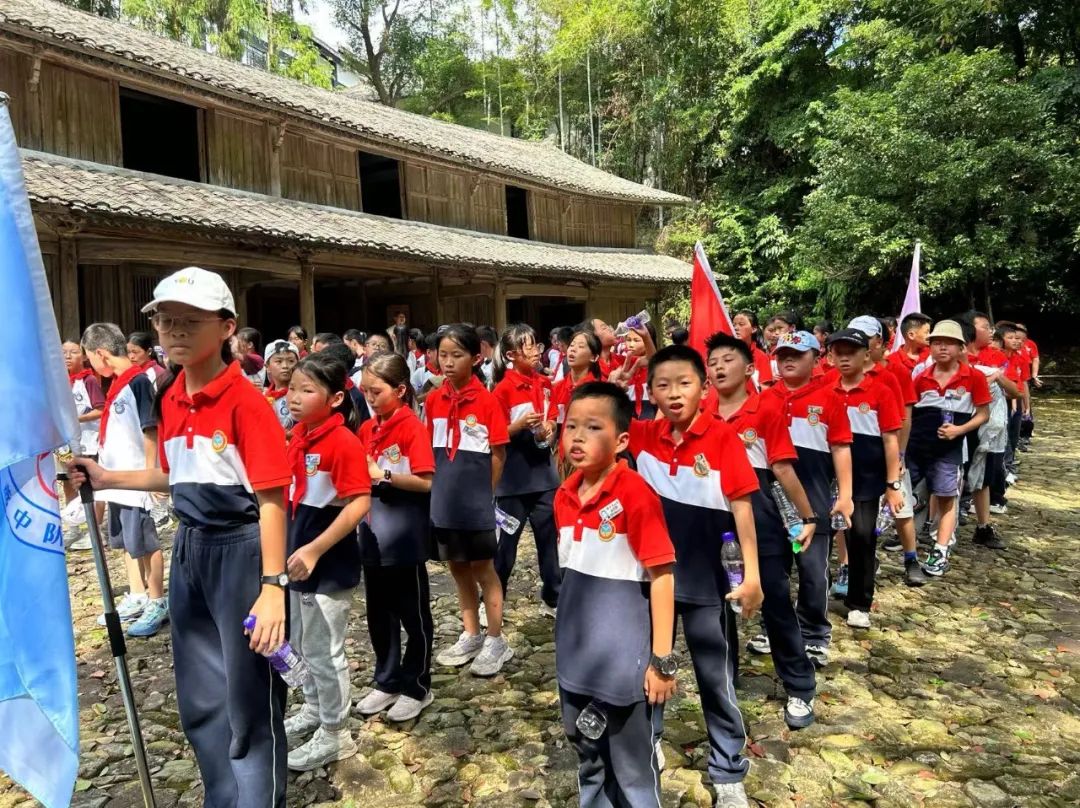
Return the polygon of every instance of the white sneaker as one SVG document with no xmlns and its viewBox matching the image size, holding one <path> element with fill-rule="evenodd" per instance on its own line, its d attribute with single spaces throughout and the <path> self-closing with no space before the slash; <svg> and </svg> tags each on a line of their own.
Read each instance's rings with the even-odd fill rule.
<svg viewBox="0 0 1080 808">
<path fill-rule="evenodd" d="M 303 738 L 319 728 L 320 720 L 316 711 L 308 709 L 306 705 L 297 713 L 286 719 L 284 723 L 288 747 L 293 747 Z"/>
<path fill-rule="evenodd" d="M 145 593 L 139 594 L 134 594 L 129 592 L 123 596 L 119 603 L 116 604 L 115 608 L 122 623 L 133 622 L 142 614 L 148 602 L 148 597 Z M 103 612 L 98 618 L 97 623 L 101 626 L 106 626 L 105 615 Z"/>
<path fill-rule="evenodd" d="M 451 667 L 459 667 L 466 664 L 475 658 L 481 651 L 484 645 L 484 634 L 471 635 L 463 631 L 457 642 L 452 646 L 441 651 L 436 657 L 436 663 L 442 666 Z"/>
<path fill-rule="evenodd" d="M 1007 505 L 1003 504 L 991 504 L 989 507 L 989 513 L 997 515 L 1004 515 L 1008 513 L 1008 509 Z"/>
<path fill-rule="evenodd" d="M 868 629 L 871 625 L 869 612 L 853 609 L 848 612 L 847 621 L 848 626 L 853 628 Z"/>
<path fill-rule="evenodd" d="M 392 722 L 405 722 L 415 718 L 434 701 L 434 694 L 429 691 L 422 701 L 402 694 L 396 701 L 392 708 L 387 712 L 386 719 Z"/>
<path fill-rule="evenodd" d="M 807 655 L 816 668 L 821 668 L 826 666 L 829 661 L 829 651 L 828 647 L 819 645 L 806 645 L 805 650 Z"/>
<path fill-rule="evenodd" d="M 320 726 L 310 740 L 288 753 L 288 768 L 297 771 L 310 771 L 332 762 L 349 758 L 357 753 L 358 748 L 348 729 L 329 731 Z"/>
<path fill-rule="evenodd" d="M 503 665 L 513 657 L 514 651 L 502 636 L 496 637 L 486 636 L 483 642 L 482 649 L 473 661 L 469 671 L 474 675 L 484 677 L 492 676 L 496 674 L 502 669 Z"/>
<path fill-rule="evenodd" d="M 749 808 L 749 804 L 743 783 L 739 783 L 713 784 L 716 795 L 716 799 L 714 804 L 715 808 Z"/>
<path fill-rule="evenodd" d="M 788 697 L 783 714 L 785 722 L 789 728 L 794 730 L 806 728 L 814 723 L 815 717 L 812 699 L 808 702 L 798 697 Z"/>
<path fill-rule="evenodd" d="M 755 654 L 766 655 L 771 653 L 771 644 L 768 636 L 765 632 L 755 636 L 747 642 L 747 650 Z"/>
<path fill-rule="evenodd" d="M 1018 478 L 1016 474 L 1012 472 L 1008 472 L 1006 476 L 1006 482 L 1007 486 L 1012 486 L 1016 484 Z"/>
<path fill-rule="evenodd" d="M 666 758 L 662 748 L 662 742 L 658 739 L 655 743 L 655 755 L 659 772 L 664 772 L 666 765 Z"/>
<path fill-rule="evenodd" d="M 376 688 L 372 690 L 362 699 L 357 704 L 357 709 L 360 714 L 364 716 L 371 716 L 380 713 L 397 702 L 399 698 L 399 694 L 392 694 L 381 691 Z"/>
<path fill-rule="evenodd" d="M 545 603 L 541 603 L 540 612 L 542 616 L 548 617 L 552 619 L 556 619 L 557 615 L 557 607 L 552 607 Z"/>
<path fill-rule="evenodd" d="M 73 551 L 88 551 L 92 549 L 90 536 L 85 534 L 71 542 L 66 549 Z"/>
<path fill-rule="evenodd" d="M 478 611 L 478 618 L 480 627 L 486 629 L 488 626 L 488 619 L 485 604 L 481 601 Z"/>
</svg>

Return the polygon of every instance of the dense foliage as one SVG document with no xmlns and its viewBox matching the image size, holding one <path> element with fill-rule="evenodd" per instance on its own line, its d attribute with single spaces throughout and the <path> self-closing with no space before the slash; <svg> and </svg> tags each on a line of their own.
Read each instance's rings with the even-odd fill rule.
<svg viewBox="0 0 1080 808">
<path fill-rule="evenodd" d="M 924 291 L 934 312 L 975 305 L 1006 314 L 1063 321 L 1080 310 L 1080 273 L 1076 248 L 1080 230 L 1080 5 L 1073 0 L 416 0 L 321 0 L 330 4 L 350 43 L 348 58 L 383 103 L 518 137 L 541 139 L 612 172 L 693 197 L 696 204 L 676 212 L 645 211 L 644 242 L 685 258 L 696 240 L 703 239 L 731 303 L 765 310 L 794 302 L 805 314 L 842 317 L 859 308 L 891 313 L 901 298 L 915 240 L 923 241 Z M 123 8 L 233 8 L 242 11 L 257 0 L 127 0 Z M 74 0 L 107 7 L 116 0 Z"/>
</svg>

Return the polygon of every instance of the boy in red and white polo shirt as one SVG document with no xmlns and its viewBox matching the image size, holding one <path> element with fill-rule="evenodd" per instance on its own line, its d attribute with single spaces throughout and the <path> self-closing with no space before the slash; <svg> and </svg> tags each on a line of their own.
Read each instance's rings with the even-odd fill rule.
<svg viewBox="0 0 1080 808">
<path fill-rule="evenodd" d="M 617 385 L 589 381 L 574 390 L 563 433 L 564 450 L 574 471 L 557 491 L 554 508 L 559 535 L 559 558 L 564 574 L 555 631 L 557 673 L 564 728 L 579 757 L 580 805 L 612 804 L 659 807 L 659 766 L 652 732 L 662 717 L 663 703 L 675 694 L 678 663 L 673 651 L 674 601 L 673 565 L 675 558 L 660 502 L 646 481 L 615 456 L 627 448 L 633 406 Z M 589 717 L 606 722 L 606 730 L 596 739 L 585 722 Z"/>
<path fill-rule="evenodd" d="M 960 361 L 967 345 L 962 327 L 955 320 L 941 320 L 930 334 L 932 364 L 914 379 L 916 392 L 919 397 L 914 409 L 913 424 L 905 460 L 915 486 L 925 478 L 931 498 L 931 507 L 938 515 L 938 541 L 923 566 L 927 575 L 940 576 L 949 570 L 949 546 L 957 519 L 957 500 L 961 489 L 964 436 L 978 429 L 989 417 L 990 394 L 984 373 Z"/>
</svg>

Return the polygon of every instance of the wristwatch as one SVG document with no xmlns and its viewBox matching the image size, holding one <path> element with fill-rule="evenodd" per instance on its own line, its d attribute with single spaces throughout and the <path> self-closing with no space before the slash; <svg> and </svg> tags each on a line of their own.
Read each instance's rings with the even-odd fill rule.
<svg viewBox="0 0 1080 808">
<path fill-rule="evenodd" d="M 810 517 L 804 518 L 803 517 L 801 521 L 803 525 L 816 525 L 820 522 L 820 517 L 815 513 Z"/>
<path fill-rule="evenodd" d="M 289 581 L 288 575 L 284 572 L 276 575 L 261 576 L 260 583 L 264 585 L 268 585 L 277 586 L 281 588 L 287 588 Z"/>
<path fill-rule="evenodd" d="M 893 481 L 887 481 L 886 483 L 887 487 L 893 490 L 900 491 L 902 488 L 902 480 L 895 480 Z"/>
<path fill-rule="evenodd" d="M 383 473 L 383 481 L 387 483 L 391 482 L 392 471 L 389 469 L 385 469 Z"/>
<path fill-rule="evenodd" d="M 678 670 L 678 660 L 674 652 L 664 657 L 659 657 L 653 653 L 650 660 L 650 666 L 663 676 L 669 678 L 675 676 Z"/>
</svg>

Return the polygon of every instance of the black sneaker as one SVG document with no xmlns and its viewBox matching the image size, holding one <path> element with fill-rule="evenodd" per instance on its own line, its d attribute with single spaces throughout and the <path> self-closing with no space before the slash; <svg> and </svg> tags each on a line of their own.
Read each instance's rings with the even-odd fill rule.
<svg viewBox="0 0 1080 808">
<path fill-rule="evenodd" d="M 921 587 L 927 583 L 928 579 L 917 559 L 905 560 L 905 583 L 911 587 Z"/>
<path fill-rule="evenodd" d="M 918 534 L 917 539 L 918 546 L 932 547 L 936 543 L 932 535 L 930 520 L 927 520 Z"/>
<path fill-rule="evenodd" d="M 1000 550 L 1006 549 L 1006 544 L 996 531 L 993 525 L 987 525 L 976 528 L 973 539 L 974 543 L 985 547 L 989 549 Z"/>
<path fill-rule="evenodd" d="M 882 547 L 886 552 L 894 552 L 902 549 L 902 543 L 899 537 L 893 534 L 884 540 Z"/>
</svg>

